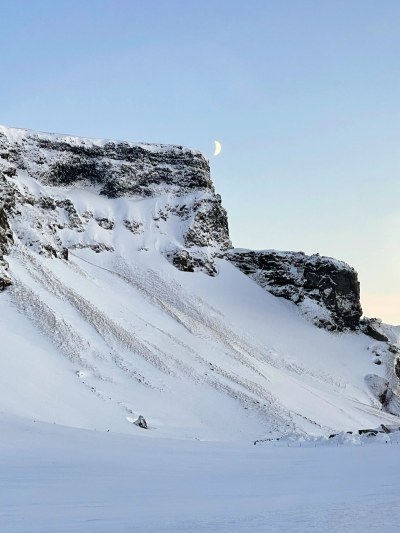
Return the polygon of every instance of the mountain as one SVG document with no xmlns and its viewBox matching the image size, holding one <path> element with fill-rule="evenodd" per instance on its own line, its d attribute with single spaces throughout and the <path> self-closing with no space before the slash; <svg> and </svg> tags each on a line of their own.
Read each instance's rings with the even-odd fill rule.
<svg viewBox="0 0 400 533">
<path fill-rule="evenodd" d="M 399 329 L 362 317 L 357 272 L 344 262 L 317 255 L 307 256 L 301 252 L 257 251 L 234 249 L 230 240 L 227 214 L 211 180 L 208 162 L 199 151 L 177 146 L 90 139 L 0 127 L 0 399 L 3 413 L 78 428 L 184 439 L 252 440 L 294 432 L 321 434 L 400 423 L 399 376 Z"/>
</svg>

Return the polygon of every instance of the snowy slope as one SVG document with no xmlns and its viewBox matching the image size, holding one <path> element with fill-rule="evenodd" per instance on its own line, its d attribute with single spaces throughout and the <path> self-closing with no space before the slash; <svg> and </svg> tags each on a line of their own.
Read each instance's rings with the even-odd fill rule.
<svg viewBox="0 0 400 533">
<path fill-rule="evenodd" d="M 142 151 L 122 155 L 132 161 L 123 163 L 117 159 L 121 143 L 91 140 L 1 128 L 1 199 L 13 233 L 13 243 L 6 246 L 4 274 L 13 282 L 0 296 L 0 403 L 3 413 L 66 426 L 154 437 L 184 439 L 248 441 L 301 430 L 318 435 L 400 422 L 399 418 L 382 409 L 382 404 L 364 377 L 371 374 L 389 382 L 392 394 L 397 392 L 395 337 L 389 343 L 374 340 L 359 331 L 336 334 L 316 327 L 301 316 L 295 305 L 264 290 L 223 256 L 230 245 L 225 212 L 204 168 L 202 154 L 180 147 L 122 144 L 131 150 Z M 120 195 L 104 194 L 111 189 L 113 171 L 118 178 Z M 131 423 L 143 414 L 149 427 L 148 432 Z M 67 152 L 83 144 L 90 152 Z M 107 161 L 99 150 L 109 149 Z M 57 175 L 61 156 L 64 171 Z M 92 170 L 96 174 L 81 174 L 89 166 Z M 120 173 L 123 164 L 131 168 Z M 163 173 L 168 166 L 168 179 Z"/>
</svg>

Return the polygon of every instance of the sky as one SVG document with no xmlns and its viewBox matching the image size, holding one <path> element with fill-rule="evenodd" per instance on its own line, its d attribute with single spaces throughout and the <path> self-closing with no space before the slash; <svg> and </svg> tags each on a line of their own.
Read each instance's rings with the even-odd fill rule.
<svg viewBox="0 0 400 533">
<path fill-rule="evenodd" d="M 400 1 L 394 0 L 89 0 L 4 0 L 0 1 L 0 124 L 83 136 L 186 145 L 200 150 L 210 159 L 212 179 L 228 211 L 231 236 L 235 248 L 293 250 L 330 256 L 346 261 L 358 271 L 365 315 L 400 325 L 400 120 Z M 222 152 L 214 158 L 214 139 L 222 144 Z"/>
</svg>

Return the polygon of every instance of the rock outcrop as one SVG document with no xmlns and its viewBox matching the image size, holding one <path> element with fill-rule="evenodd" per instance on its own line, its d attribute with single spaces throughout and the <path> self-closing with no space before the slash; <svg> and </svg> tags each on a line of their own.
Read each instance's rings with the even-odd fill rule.
<svg viewBox="0 0 400 533">
<path fill-rule="evenodd" d="M 282 252 L 271 250 L 262 251 L 232 250 L 226 254 L 226 258 L 258 284 L 276 296 L 284 298 L 293 302 L 299 306 L 300 311 L 316 325 L 332 331 L 354 330 L 358 329 L 362 312 L 360 301 L 360 287 L 356 271 L 345 263 L 331 258 L 316 255 L 308 256 L 301 252 Z"/>
<path fill-rule="evenodd" d="M 0 292 L 12 284 L 12 281 L 10 277 L 7 273 L 8 267 L 9 267 L 8 263 L 4 258 L 4 254 L 8 253 L 13 243 L 13 235 L 5 210 L 0 202 Z"/>
<path fill-rule="evenodd" d="M 210 176 L 209 162 L 200 152 L 180 146 L 100 140 L 49 134 L 11 128 L 0 127 L 0 172 L 3 176 L 8 195 L 20 173 L 46 186 L 46 196 L 26 194 L 19 189 L 17 198 L 13 196 L 13 206 L 33 221 L 29 228 L 13 227 L 21 240 L 35 251 L 48 257 L 68 258 L 67 248 L 90 248 L 96 251 L 109 251 L 114 248 L 107 242 L 68 242 L 64 245 L 59 237 L 59 231 L 67 228 L 75 232 L 84 233 L 93 217 L 93 213 L 80 213 L 67 192 L 77 186 L 87 188 L 109 198 L 156 199 L 153 232 L 165 233 L 162 223 L 178 220 L 181 237 L 159 248 L 160 252 L 179 269 L 187 271 L 200 270 L 210 275 L 217 274 L 215 259 L 232 246 L 229 237 L 227 214 L 221 203 L 221 198 L 215 192 Z M 145 235 L 144 221 L 124 220 L 124 226 L 135 235 Z M 101 228 L 112 231 L 115 222 L 105 217 L 96 217 L 96 222 Z M 54 188 L 58 188 L 53 198 L 50 191 Z M 65 195 L 60 198 L 60 190 L 65 190 Z M 146 250 L 146 244 L 140 248 Z"/>
<path fill-rule="evenodd" d="M 69 187 L 79 182 L 98 187 L 99 193 L 110 198 L 139 196 L 144 197 L 157 195 L 160 189 L 172 192 L 207 190 L 214 191 L 210 176 L 208 160 L 199 152 L 180 146 L 101 140 L 81 138 L 64 135 L 55 135 L 11 128 L 0 127 L 0 157 L 7 162 L 7 172 L 10 177 L 15 176 L 18 170 L 23 170 L 30 176 L 46 185 Z"/>
<path fill-rule="evenodd" d="M 382 320 L 375 318 L 370 318 L 364 317 L 360 322 L 360 329 L 367 335 L 378 341 L 387 342 L 389 341 L 388 337 L 380 330 L 381 328 Z"/>
<path fill-rule="evenodd" d="M 400 416 L 400 397 L 395 393 L 388 380 L 377 375 L 373 374 L 369 374 L 365 376 L 365 380 L 371 391 L 382 407 L 382 410 L 396 416 Z"/>
<path fill-rule="evenodd" d="M 13 236 L 11 227 L 9 223 L 7 215 L 2 205 L 0 203 L 0 256 L 7 254 L 13 243 Z"/>
<path fill-rule="evenodd" d="M 138 415 L 140 416 L 134 421 L 134 425 L 135 425 L 143 429 L 148 429 L 148 427 L 147 423 L 145 419 L 142 415 Z"/>
</svg>

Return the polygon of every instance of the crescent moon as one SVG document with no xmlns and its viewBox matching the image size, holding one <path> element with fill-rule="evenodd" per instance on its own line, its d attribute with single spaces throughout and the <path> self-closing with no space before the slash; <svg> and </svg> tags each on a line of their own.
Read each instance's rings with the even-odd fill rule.
<svg viewBox="0 0 400 533">
<path fill-rule="evenodd" d="M 218 141 L 214 141 L 215 143 L 215 151 L 214 156 L 218 155 L 221 151 L 222 148 L 220 143 Z"/>
</svg>

